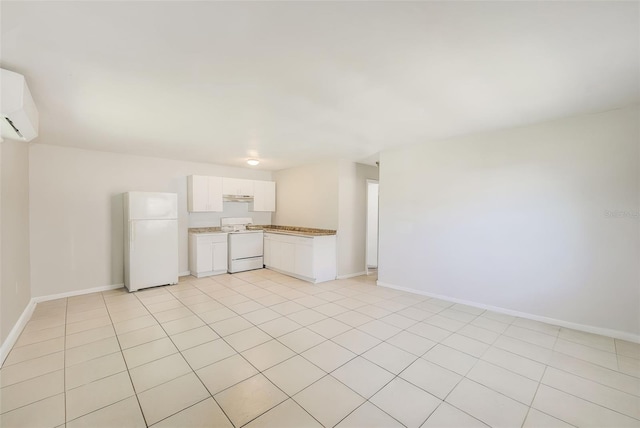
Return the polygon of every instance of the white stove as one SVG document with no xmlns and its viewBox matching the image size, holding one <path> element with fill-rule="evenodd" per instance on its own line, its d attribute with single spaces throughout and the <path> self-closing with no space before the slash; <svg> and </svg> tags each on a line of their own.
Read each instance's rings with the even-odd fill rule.
<svg viewBox="0 0 640 428">
<path fill-rule="evenodd" d="M 263 268 L 263 230 L 248 230 L 247 226 L 252 224 L 252 218 L 221 218 L 221 230 L 228 233 L 228 272 L 233 273 Z"/>
</svg>

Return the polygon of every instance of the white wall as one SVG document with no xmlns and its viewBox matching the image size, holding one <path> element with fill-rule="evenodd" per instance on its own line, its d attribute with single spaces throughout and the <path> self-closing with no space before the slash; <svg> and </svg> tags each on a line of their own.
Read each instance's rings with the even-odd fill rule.
<svg viewBox="0 0 640 428">
<path fill-rule="evenodd" d="M 339 223 L 337 241 L 338 254 L 337 271 L 339 277 L 345 277 L 366 273 L 366 246 L 367 186 L 366 179 L 378 179 L 378 168 L 342 160 L 338 163 L 340 167 L 339 188 Z"/>
<path fill-rule="evenodd" d="M 334 230 L 338 229 L 338 190 L 339 164 L 337 160 L 324 162 L 287 169 L 275 172 L 274 177 L 276 184 L 276 211 L 274 215 L 274 225 L 281 225 L 330 229 Z"/>
<path fill-rule="evenodd" d="M 36 144 L 31 147 L 30 156 L 31 283 L 33 296 L 41 296 L 123 283 L 123 217 L 121 193 L 128 191 L 151 191 L 174 192 L 178 194 L 179 210 L 179 272 L 188 271 L 188 226 L 218 226 L 219 213 L 191 215 L 187 212 L 186 176 L 195 174 L 266 180 L 271 180 L 271 172 L 198 163 L 126 155 Z M 244 213 L 256 219 L 255 223 L 271 223 L 271 213 L 247 213 L 245 207 L 225 203 L 226 216 Z"/>
<path fill-rule="evenodd" d="M 632 108 L 555 121 L 533 126 L 419 145 L 381 153 L 379 281 L 384 283 L 572 323 L 634 334 L 640 333 L 639 140 L 639 110 Z M 612 218 L 605 215 L 605 210 L 621 210 L 629 213 L 630 217 Z"/>
<path fill-rule="evenodd" d="M 0 293 L 0 343 L 3 343 L 31 299 L 29 239 L 29 144 L 24 142 L 6 140 L 0 143 L 0 162 L 1 166 L 0 191 L 0 226 L 1 245 L 0 256 L 1 260 L 0 277 L 1 282 Z"/>
</svg>

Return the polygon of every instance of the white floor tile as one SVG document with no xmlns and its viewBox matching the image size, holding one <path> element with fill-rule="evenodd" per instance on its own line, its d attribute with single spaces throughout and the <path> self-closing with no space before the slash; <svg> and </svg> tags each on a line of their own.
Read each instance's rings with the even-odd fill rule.
<svg viewBox="0 0 640 428">
<path fill-rule="evenodd" d="M 358 329 L 375 337 L 381 340 L 386 340 L 395 335 L 399 333 L 401 329 L 397 327 L 391 325 L 378 320 L 374 320 L 358 327 Z"/>
<path fill-rule="evenodd" d="M 28 380 L 19 383 L 0 388 L 0 413 L 4 413 L 35 402 L 64 392 L 64 380 L 63 369 L 55 372 L 50 373 Z"/>
<path fill-rule="evenodd" d="M 413 333 L 417 335 L 435 342 L 440 342 L 452 334 L 453 333 L 449 331 L 432 325 L 425 322 L 420 322 L 408 328 L 406 331 Z"/>
<path fill-rule="evenodd" d="M 175 346 L 181 351 L 184 351 L 190 348 L 218 339 L 220 337 L 208 326 L 203 326 L 173 335 L 170 337 Z"/>
<path fill-rule="evenodd" d="M 64 394 L 60 394 L 35 402 L 31 404 L 0 415 L 0 426 L 10 428 L 56 427 L 65 423 Z"/>
<path fill-rule="evenodd" d="M 477 358 L 449 347 L 442 345 L 436 345 L 421 358 L 423 358 L 431 362 L 439 365 L 461 375 L 466 375 L 476 362 Z"/>
<path fill-rule="evenodd" d="M 361 357 L 357 357 L 331 373 L 334 377 L 365 398 L 369 398 L 373 395 L 394 378 L 394 374 L 367 360 Z"/>
<path fill-rule="evenodd" d="M 438 365 L 422 359 L 418 359 L 398 375 L 405 380 L 419 387 L 440 399 L 444 399 L 462 379 L 463 377 Z"/>
<path fill-rule="evenodd" d="M 499 393 L 477 383 L 467 379 L 463 379 L 449 395 L 445 401 L 487 424 L 493 427 L 508 427 L 521 426 L 527 414 L 528 407 Z"/>
<path fill-rule="evenodd" d="M 112 404 L 134 395 L 134 391 L 128 373 L 122 372 L 117 374 L 113 375 L 67 391 L 66 396 L 66 414 L 67 420 L 72 420 L 92 412 L 101 408 Z"/>
<path fill-rule="evenodd" d="M 263 371 L 295 355 L 296 354 L 287 347 L 276 340 L 271 340 L 248 350 L 243 352 L 242 355 L 253 365 L 259 370 Z"/>
<path fill-rule="evenodd" d="M 363 357 L 396 375 L 407 367 L 418 358 L 417 356 L 387 343 L 388 342 L 383 342 L 361 355 Z"/>
<path fill-rule="evenodd" d="M 640 345 L 401 291 L 375 286 L 376 275 L 312 284 L 267 270 L 203 278 L 181 277 L 178 285 L 128 293 L 124 289 L 41 302 L 0 370 L 0 426 L 30 426 L 70 427 L 218 426 L 277 427 L 392 427 L 407 426 L 442 427 L 520 426 L 524 427 L 609 426 L 640 426 Z M 223 402 L 223 409 L 210 395 Z"/>
<path fill-rule="evenodd" d="M 117 340 L 114 336 L 104 339 L 84 345 L 79 346 L 65 351 L 65 365 L 68 367 L 88 361 L 92 359 L 104 356 L 115 352 L 119 352 L 120 348 Z"/>
<path fill-rule="evenodd" d="M 72 366 L 66 368 L 65 373 L 66 380 L 65 385 L 67 390 L 79 387 L 100 379 L 108 377 L 118 373 L 128 370 L 121 352 L 116 352 Z"/>
<path fill-rule="evenodd" d="M 287 399 L 288 397 L 262 374 L 257 374 L 214 396 L 215 399 L 235 426 L 241 426 L 261 415 Z"/>
<path fill-rule="evenodd" d="M 325 372 L 307 360 L 299 356 L 295 356 L 280 363 L 263 372 L 263 374 L 285 393 L 292 396 L 304 389 L 321 378 L 325 376 Z"/>
<path fill-rule="evenodd" d="M 615 354 L 562 339 L 558 339 L 554 348 L 555 351 L 569 355 L 611 369 L 616 370 L 618 369 L 618 362 Z"/>
<path fill-rule="evenodd" d="M 245 330 L 254 326 L 252 323 L 246 319 L 240 316 L 235 316 L 230 318 L 229 318 L 215 322 L 210 324 L 211 328 L 219 335 L 223 337 L 238 332 Z"/>
<path fill-rule="evenodd" d="M 132 396 L 123 400 L 102 408 L 78 418 L 70 421 L 66 423 L 67 428 L 107 428 L 120 427 L 145 428 L 146 426 L 137 398 Z"/>
<path fill-rule="evenodd" d="M 66 335 L 65 342 L 65 346 L 67 349 L 72 348 L 97 341 L 103 339 L 110 337 L 115 336 L 115 331 L 112 325 L 110 324 L 104 326 L 88 330 L 83 331 L 78 333 Z"/>
<path fill-rule="evenodd" d="M 544 385 L 540 385 L 532 406 L 534 408 L 554 417 L 577 427 L 589 427 L 598 428 L 607 426 L 612 427 L 638 427 L 638 420 L 630 418 L 619 413 L 606 408 Z"/>
<path fill-rule="evenodd" d="M 332 318 L 327 318 L 307 326 L 308 329 L 315 332 L 328 339 L 332 338 L 336 336 L 352 329 L 352 327 L 346 324 L 336 320 Z"/>
<path fill-rule="evenodd" d="M 414 427 L 420 427 L 438 406 L 442 402 L 432 395 L 400 378 L 396 378 L 388 384 L 380 391 L 369 400 L 375 405 L 409 428 Z"/>
<path fill-rule="evenodd" d="M 166 337 L 167 335 L 161 326 L 156 324 L 151 326 L 129 332 L 118 336 L 118 340 L 122 349 L 126 349 L 146 343 Z"/>
<path fill-rule="evenodd" d="M 535 409 L 531 408 L 529 412 L 523 425 L 523 428 L 571 428 L 571 425 L 553 417 L 543 413 Z"/>
<path fill-rule="evenodd" d="M 250 328 L 230 335 L 225 337 L 225 341 L 233 347 L 237 352 L 241 352 L 266 342 L 273 338 L 255 326 Z"/>
<path fill-rule="evenodd" d="M 422 426 L 421 428 L 487 428 L 488 426 L 479 420 L 456 408 L 446 403 L 441 403 L 438 407 Z"/>
<path fill-rule="evenodd" d="M 222 339 L 218 339 L 183 351 L 182 354 L 192 368 L 196 370 L 224 359 L 236 354 L 236 351 L 232 348 Z"/>
<path fill-rule="evenodd" d="M 538 382 L 532 380 L 493 364 L 480 360 L 471 370 L 466 377 L 478 383 L 507 396 L 528 406 L 530 406 L 538 386 Z"/>
<path fill-rule="evenodd" d="M 197 374 L 212 395 L 214 395 L 221 391 L 242 381 L 258 373 L 258 371 L 240 355 L 238 354 L 202 368 L 196 371 Z"/>
<path fill-rule="evenodd" d="M 294 396 L 293 399 L 323 425 L 332 427 L 364 402 L 363 398 L 331 376 L 328 375 L 318 381 Z"/>
<path fill-rule="evenodd" d="M 186 374 L 192 372 L 191 368 L 180 354 L 174 354 L 134 368 L 129 371 L 137 394 Z"/>
<path fill-rule="evenodd" d="M 209 394 L 198 378 L 192 373 L 188 374 L 138 394 L 138 398 L 147 424 L 151 425 L 183 410 L 207 398 Z"/>
<path fill-rule="evenodd" d="M 359 407 L 339 423 L 336 427 L 341 428 L 401 428 L 405 426 L 369 402 L 366 402 Z"/>
<path fill-rule="evenodd" d="M 232 424 L 220 408 L 213 398 L 210 397 L 169 417 L 153 425 L 153 428 L 199 427 L 205 427 L 207 426 L 225 428 L 233 428 Z"/>
<path fill-rule="evenodd" d="M 357 329 L 352 329 L 332 338 L 332 341 L 348 349 L 356 354 L 361 354 L 381 343 L 381 340 L 374 337 Z"/>
<path fill-rule="evenodd" d="M 44 374 L 64 369 L 64 352 L 57 352 L 4 367 L 0 371 L 0 386 L 4 387 L 10 385 L 40 376 Z"/>
<path fill-rule="evenodd" d="M 243 427 L 247 428 L 320 428 L 323 426 L 312 417 L 293 400 L 289 399 L 270 410 L 252 421 Z"/>
<path fill-rule="evenodd" d="M 615 341 L 613 338 L 575 330 L 566 328 L 561 328 L 557 338 L 563 339 L 602 350 L 607 352 L 616 353 L 616 346 Z"/>
<path fill-rule="evenodd" d="M 541 382 L 551 387 L 610 409 L 640 420 L 640 397 L 629 394 L 554 368 L 548 367 Z"/>
<path fill-rule="evenodd" d="M 553 352 L 551 349 L 542 347 L 523 341 L 503 335 L 499 337 L 493 345 L 493 346 L 501 349 L 527 358 L 546 365 L 549 361 Z"/>
<path fill-rule="evenodd" d="M 259 328 L 271 336 L 276 338 L 301 328 L 302 326 L 286 317 L 280 317 L 264 323 L 260 324 Z"/>
<path fill-rule="evenodd" d="M 465 353 L 473 356 L 477 358 L 481 357 L 484 353 L 489 347 L 486 343 L 455 333 L 445 339 L 441 342 L 442 344 Z"/>
<path fill-rule="evenodd" d="M 495 347 L 491 347 L 482 355 L 481 359 L 498 366 L 519 374 L 535 381 L 539 381 L 541 379 L 545 369 L 545 365 L 513 353 Z"/>
<path fill-rule="evenodd" d="M 147 363 L 170 355 L 178 352 L 178 350 L 169 338 L 164 338 L 133 347 L 122 351 L 129 370 L 136 367 Z"/>
<path fill-rule="evenodd" d="M 301 353 L 325 341 L 325 338 L 312 331 L 305 328 L 302 328 L 281 336 L 277 339 L 286 346 L 298 353 Z"/>
<path fill-rule="evenodd" d="M 7 367 L 13 364 L 19 363 L 27 360 L 39 357 L 64 350 L 65 346 L 65 337 L 60 337 L 20 347 L 14 347 L 9 354 L 1 367 Z"/>
<path fill-rule="evenodd" d="M 302 356 L 314 364 L 327 372 L 331 372 L 348 361 L 354 358 L 356 355 L 350 351 L 330 341 L 326 341 L 302 353 Z"/>
<path fill-rule="evenodd" d="M 503 334 L 507 336 L 511 337 L 546 348 L 552 349 L 556 341 L 556 335 L 551 335 L 521 327 L 511 324 Z"/>
</svg>

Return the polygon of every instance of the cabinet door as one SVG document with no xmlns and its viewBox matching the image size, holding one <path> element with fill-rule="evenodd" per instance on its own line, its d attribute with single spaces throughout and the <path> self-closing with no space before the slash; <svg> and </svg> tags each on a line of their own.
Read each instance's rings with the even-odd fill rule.
<svg viewBox="0 0 640 428">
<path fill-rule="evenodd" d="M 254 196 L 254 188 L 252 180 L 239 179 L 223 177 L 223 195 L 243 195 Z"/>
<path fill-rule="evenodd" d="M 304 276 L 310 278 L 314 278 L 313 265 L 313 246 L 304 244 L 295 244 L 295 270 L 294 272 L 298 275 Z"/>
<path fill-rule="evenodd" d="M 271 239 L 265 236 L 264 241 L 264 249 L 263 253 L 264 263 L 265 266 L 272 266 L 271 257 L 272 252 L 271 243 Z"/>
<path fill-rule="evenodd" d="M 207 197 L 209 205 L 209 211 L 223 212 L 223 179 L 220 177 L 208 177 L 208 188 Z"/>
<path fill-rule="evenodd" d="M 276 212 L 276 183 L 271 181 L 265 181 L 263 185 L 264 199 L 264 211 Z"/>
<path fill-rule="evenodd" d="M 188 177 L 188 212 L 203 212 L 208 211 L 209 197 L 209 177 L 192 175 Z"/>
<path fill-rule="evenodd" d="M 239 187 L 240 193 L 238 194 L 245 195 L 254 196 L 254 184 L 253 180 L 249 180 L 241 179 L 242 180 L 238 180 L 240 188 Z"/>
<path fill-rule="evenodd" d="M 227 256 L 227 243 L 212 243 L 212 270 L 215 271 L 227 270 L 228 264 L 227 266 L 228 261 Z"/>
<path fill-rule="evenodd" d="M 213 253 L 213 248 L 212 244 L 210 240 L 204 237 L 200 238 L 197 238 L 196 251 L 196 270 L 198 273 L 205 272 L 209 272 L 214 270 Z"/>
<path fill-rule="evenodd" d="M 281 254 L 281 267 L 280 269 L 286 272 L 295 272 L 295 250 L 296 252 L 295 244 L 287 242 L 280 242 Z"/>
<path fill-rule="evenodd" d="M 267 181 L 254 181 L 254 196 L 253 211 L 275 211 L 275 182 Z"/>
<path fill-rule="evenodd" d="M 271 239 L 270 242 L 270 260 L 271 266 L 277 269 L 282 269 L 282 250 L 281 245 L 282 243 L 275 239 Z"/>
</svg>

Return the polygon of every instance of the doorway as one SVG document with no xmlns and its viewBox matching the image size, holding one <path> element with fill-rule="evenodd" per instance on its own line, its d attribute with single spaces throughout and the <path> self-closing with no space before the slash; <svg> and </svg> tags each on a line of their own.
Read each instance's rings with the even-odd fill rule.
<svg viewBox="0 0 640 428">
<path fill-rule="evenodd" d="M 367 275 L 377 272 L 378 264 L 378 227 L 379 197 L 379 182 L 376 180 L 367 180 L 367 204 L 366 227 L 366 271 Z"/>
</svg>

